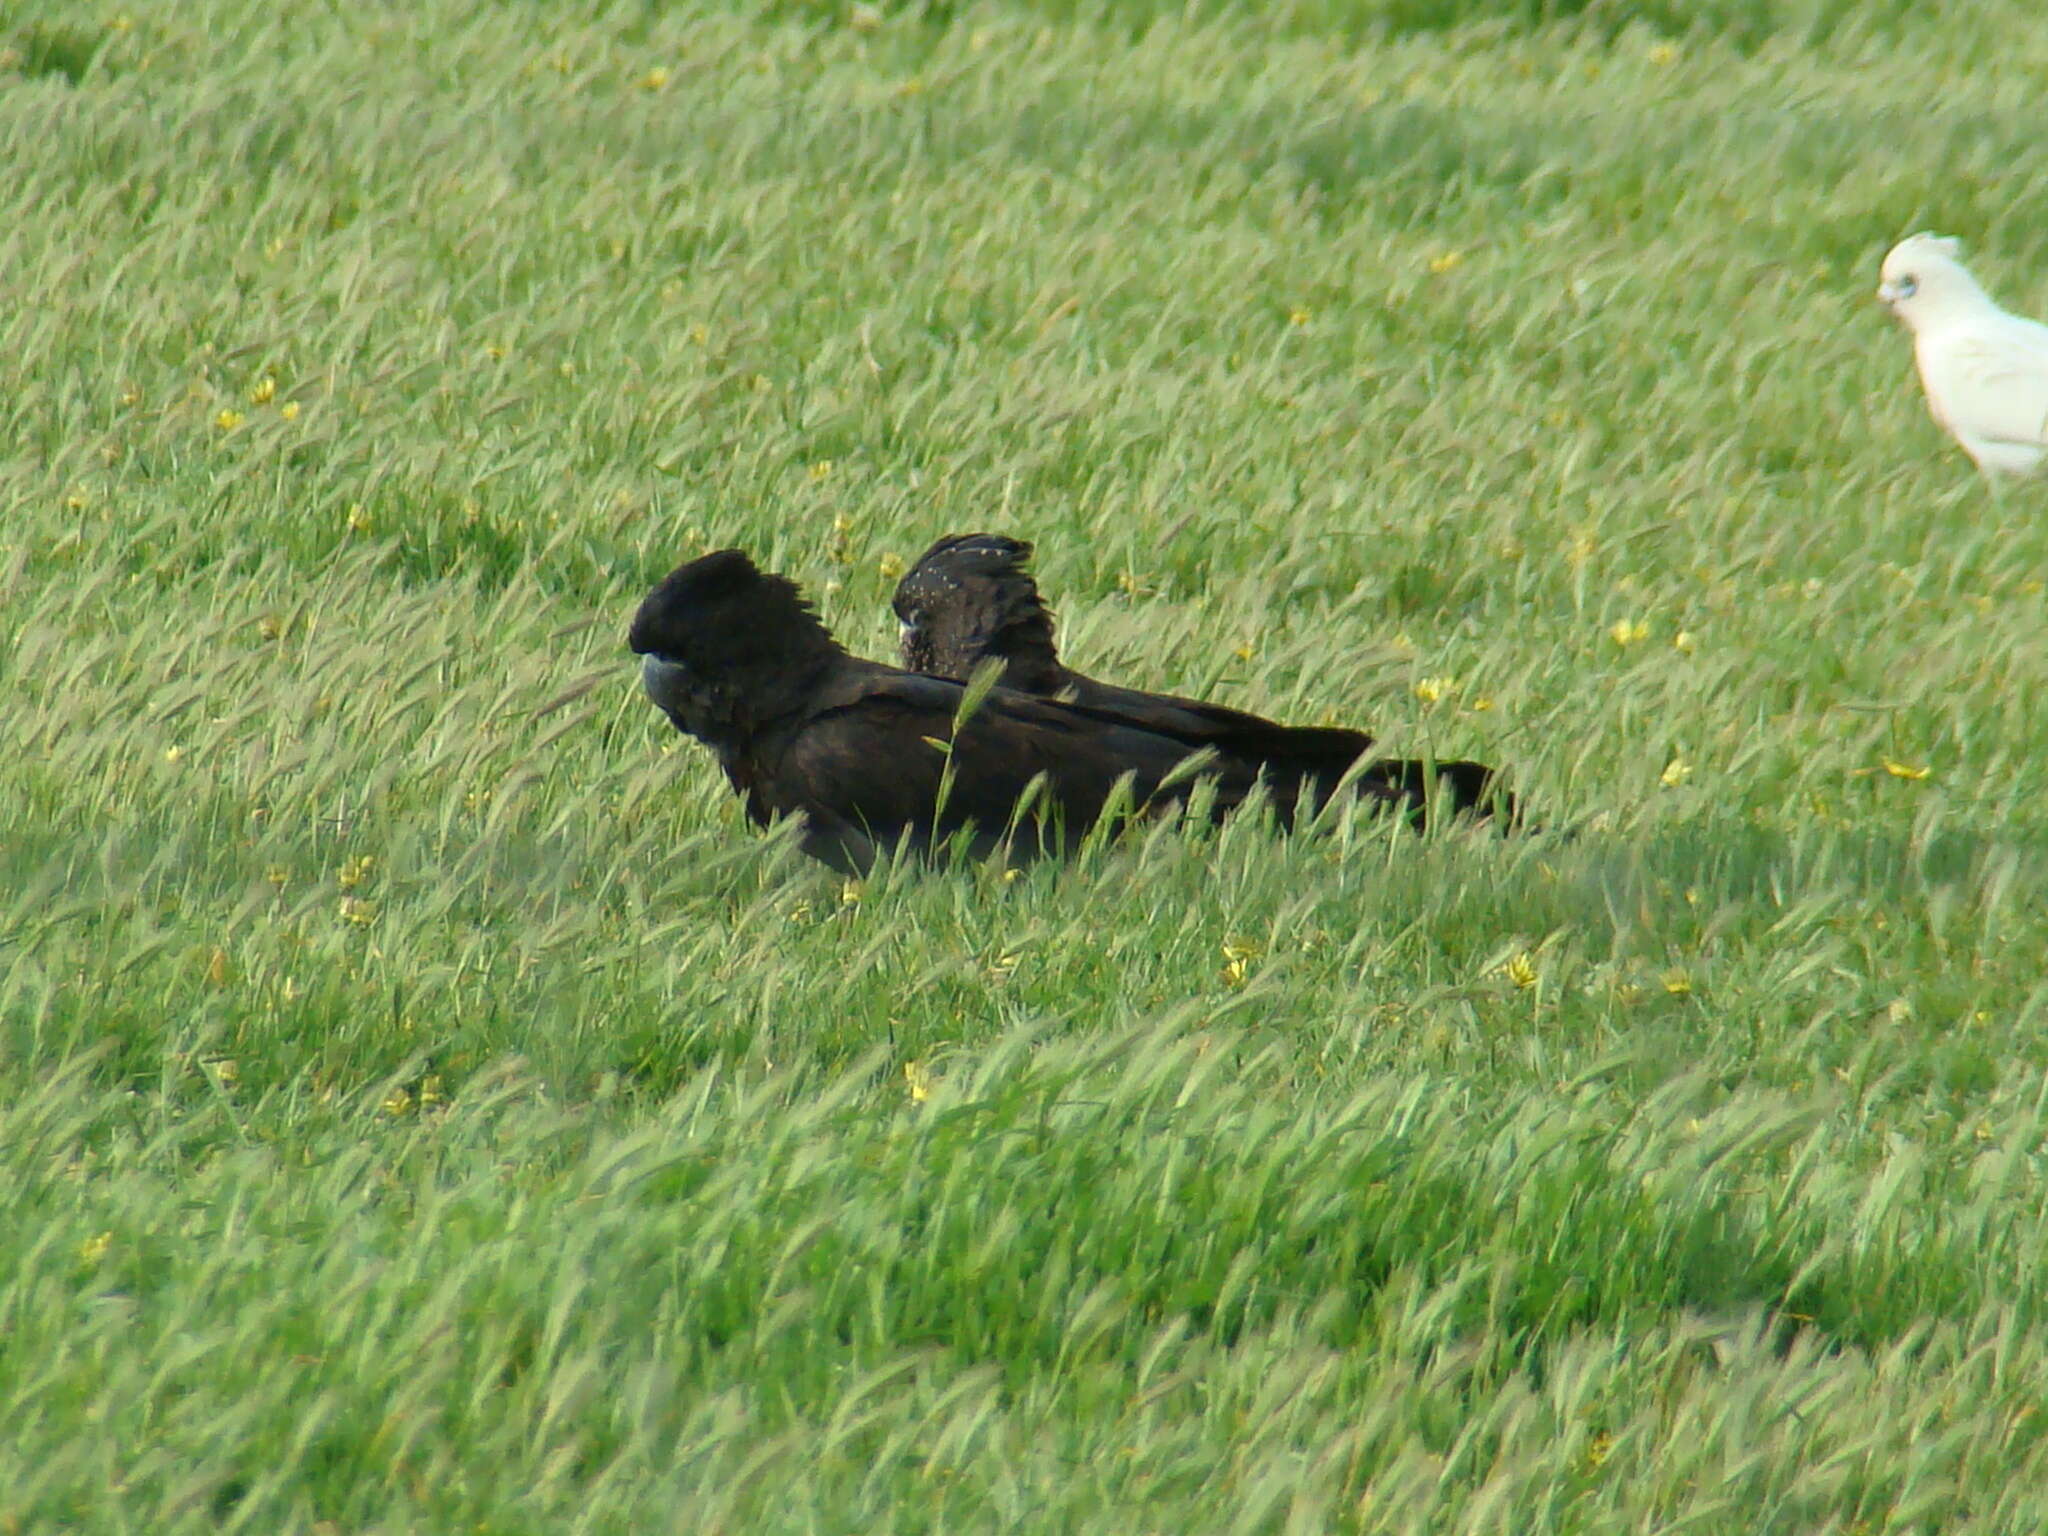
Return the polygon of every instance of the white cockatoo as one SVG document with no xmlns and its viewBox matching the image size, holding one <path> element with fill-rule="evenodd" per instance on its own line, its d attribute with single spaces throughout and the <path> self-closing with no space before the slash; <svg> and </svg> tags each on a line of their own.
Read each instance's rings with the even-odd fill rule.
<svg viewBox="0 0 2048 1536">
<path fill-rule="evenodd" d="M 2006 312 L 1993 301 L 1960 260 L 1957 240 L 1919 232 L 1899 242 L 1883 259 L 1878 297 L 1912 330 L 1917 365 L 1931 414 L 1989 477 L 2029 474 L 2048 457 L 2048 326 Z"/>
</svg>

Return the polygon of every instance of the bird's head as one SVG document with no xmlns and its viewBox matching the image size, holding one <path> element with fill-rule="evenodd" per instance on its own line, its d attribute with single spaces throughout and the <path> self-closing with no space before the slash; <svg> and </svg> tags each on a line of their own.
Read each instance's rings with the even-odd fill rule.
<svg viewBox="0 0 2048 1536">
<path fill-rule="evenodd" d="M 642 658 L 642 684 L 651 699 L 682 728 L 700 736 L 707 720 L 745 711 L 794 684 L 805 682 L 820 659 L 838 654 L 838 647 L 791 580 L 759 570 L 745 552 L 727 548 L 684 564 L 662 579 L 642 602 L 629 627 L 628 647 Z"/>
<path fill-rule="evenodd" d="M 1987 296 L 1960 259 L 1960 243 L 1955 239 L 1921 231 L 1902 240 L 1888 252 L 1882 264 L 1877 298 L 1891 309 L 1894 315 L 1916 329 L 1945 311 L 1990 304 Z"/>
<path fill-rule="evenodd" d="M 1026 668 L 1055 667 L 1052 622 L 1026 566 L 1034 547 L 1028 542 L 990 534 L 950 535 L 933 544 L 899 583 L 891 602 L 900 621 L 903 663 L 908 669 L 965 682 L 982 659 L 999 657 Z M 1012 686 L 1035 688 L 1033 678 L 1007 677 Z"/>
</svg>

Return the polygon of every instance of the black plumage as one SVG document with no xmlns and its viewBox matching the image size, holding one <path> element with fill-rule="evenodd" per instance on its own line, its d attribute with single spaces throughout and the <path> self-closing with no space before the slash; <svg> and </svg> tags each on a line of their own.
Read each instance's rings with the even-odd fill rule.
<svg viewBox="0 0 2048 1536">
<path fill-rule="evenodd" d="M 1075 672 L 1059 661 L 1052 618 L 1027 567 L 1032 544 L 998 535 L 970 534 L 943 537 L 902 577 L 892 601 L 902 627 L 902 654 L 906 668 L 931 675 L 961 680 L 990 659 L 1003 664 L 1002 685 L 1026 693 L 1070 702 L 1193 748 L 1203 746 L 1265 775 L 1277 798 L 1296 805 L 1305 792 L 1319 805 L 1361 759 L 1356 794 L 1402 803 L 1418 826 L 1425 821 L 1432 772 L 1453 810 L 1485 813 L 1498 802 L 1511 824 L 1520 813 L 1490 767 L 1471 761 L 1375 760 L 1374 738 L 1353 728 L 1286 726 L 1256 715 L 1199 700 L 1116 687 Z"/>
<path fill-rule="evenodd" d="M 1118 785 L 1127 779 L 1128 803 L 1140 815 L 1184 804 L 1202 780 L 1213 787 L 1212 814 L 1220 816 L 1244 802 L 1257 772 L 1236 761 L 1215 761 L 1180 739 L 1135 727 L 1109 714 L 1000 688 L 990 689 L 955 730 L 971 688 L 855 657 L 838 644 L 788 579 L 758 570 L 744 552 L 726 549 L 680 566 L 653 589 L 632 620 L 628 643 L 642 658 L 645 690 L 678 729 L 709 746 L 755 824 L 801 815 L 803 849 L 843 872 L 857 873 L 901 840 L 926 850 L 964 831 L 977 854 L 1008 841 L 1014 857 L 1071 848 L 1119 801 Z"/>
</svg>

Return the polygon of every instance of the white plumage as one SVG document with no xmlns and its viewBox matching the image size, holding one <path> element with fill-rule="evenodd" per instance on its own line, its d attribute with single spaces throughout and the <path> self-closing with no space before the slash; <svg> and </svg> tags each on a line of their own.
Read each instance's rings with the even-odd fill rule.
<svg viewBox="0 0 2048 1536">
<path fill-rule="evenodd" d="M 1878 296 L 1913 332 L 1917 365 L 1932 416 L 1989 476 L 2029 474 L 2048 459 L 2048 326 L 2006 312 L 1992 300 L 1959 259 L 1956 240 L 1920 232 L 1901 241 L 1884 258 Z"/>
</svg>

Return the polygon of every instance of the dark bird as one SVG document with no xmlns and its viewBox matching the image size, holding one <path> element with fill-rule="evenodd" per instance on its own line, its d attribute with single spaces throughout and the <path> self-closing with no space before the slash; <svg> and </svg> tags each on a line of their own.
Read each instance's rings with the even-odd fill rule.
<svg viewBox="0 0 2048 1536">
<path fill-rule="evenodd" d="M 1345 728 L 1285 726 L 1253 714 L 1198 700 L 1115 687 L 1074 672 L 1059 661 L 1052 620 L 1027 566 L 1033 545 L 998 535 L 972 534 L 942 537 L 901 580 L 892 601 L 902 628 L 903 663 L 913 671 L 960 680 L 990 658 L 1003 663 L 1003 687 L 1069 703 L 1196 748 L 1203 747 L 1264 773 L 1278 798 L 1296 804 L 1304 791 L 1319 805 L 1361 758 L 1368 760 L 1355 779 L 1359 794 L 1401 803 L 1417 826 L 1426 821 L 1431 773 L 1438 776 L 1451 809 L 1484 813 L 1498 801 L 1510 826 L 1519 820 L 1519 809 L 1488 766 L 1468 761 L 1377 760 L 1371 735 Z"/>
<path fill-rule="evenodd" d="M 1185 805 L 1200 781 L 1213 785 L 1212 815 L 1219 817 L 1242 803 L 1257 781 L 1257 771 L 1235 761 L 1215 761 L 1182 739 L 1149 731 L 1095 710 L 992 687 L 977 702 L 974 687 L 857 658 L 840 646 L 788 579 L 760 571 L 742 551 L 725 549 L 680 566 L 652 589 L 631 622 L 629 645 L 642 659 L 642 686 L 677 728 L 709 746 L 755 825 L 800 814 L 802 849 L 844 873 L 859 873 L 899 841 L 927 850 L 964 831 L 977 855 L 1009 839 L 1013 857 L 1071 848 L 1120 801 L 1118 786 L 1128 779 L 1129 806 L 1141 816 Z M 1278 792 L 1272 798 L 1283 819 L 1292 808 Z"/>
</svg>

